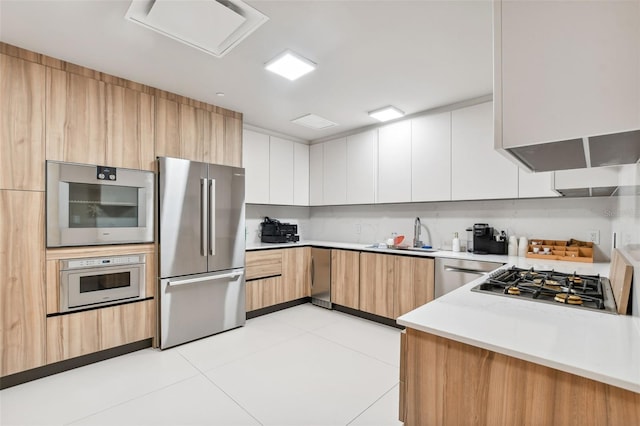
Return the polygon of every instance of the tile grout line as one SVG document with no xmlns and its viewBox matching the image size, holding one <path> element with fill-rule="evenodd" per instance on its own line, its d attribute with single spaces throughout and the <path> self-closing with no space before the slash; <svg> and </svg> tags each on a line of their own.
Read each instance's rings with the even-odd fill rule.
<svg viewBox="0 0 640 426">
<path fill-rule="evenodd" d="M 367 407 L 348 422 L 345 426 L 349 426 L 361 416 L 374 405 L 387 395 L 397 386 L 398 386 L 399 382 L 395 384 Z"/>
<path fill-rule="evenodd" d="M 324 336 L 317 334 L 313 332 L 308 332 L 314 336 L 335 344 L 359 354 L 360 354 L 392 367 L 399 368 L 399 366 L 395 365 L 364 352 L 360 351 L 348 346 L 330 339 Z"/>
</svg>

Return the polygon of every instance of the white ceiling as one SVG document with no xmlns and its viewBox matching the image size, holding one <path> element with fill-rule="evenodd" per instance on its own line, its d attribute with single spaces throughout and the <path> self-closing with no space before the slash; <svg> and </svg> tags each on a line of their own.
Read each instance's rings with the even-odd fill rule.
<svg viewBox="0 0 640 426">
<path fill-rule="evenodd" d="M 376 123 L 366 112 L 391 104 L 410 114 L 489 94 L 492 90 L 492 22 L 491 1 L 309 1 L 245 1 L 269 17 L 267 22 L 225 56 L 219 59 L 125 20 L 131 0 L 48 0 L 44 1 L 0 0 L 0 40 L 4 42 L 111 74 L 243 113 L 245 123 L 307 141 L 322 139 Z M 263 64 L 288 47 L 318 64 L 317 70 L 293 82 L 263 70 Z M 292 124 L 290 120 L 309 113 L 317 114 L 340 125 L 319 131 Z M 216 96 L 216 92 L 225 92 L 225 97 Z"/>
</svg>

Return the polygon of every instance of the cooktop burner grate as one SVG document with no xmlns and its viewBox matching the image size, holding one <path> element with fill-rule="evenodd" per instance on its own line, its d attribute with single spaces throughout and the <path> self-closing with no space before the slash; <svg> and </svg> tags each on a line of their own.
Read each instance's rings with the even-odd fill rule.
<svg viewBox="0 0 640 426">
<path fill-rule="evenodd" d="M 575 273 L 571 274 L 559 272 L 552 270 L 539 270 L 518 268 L 514 266 L 508 269 L 503 269 L 491 274 L 487 280 L 471 289 L 474 291 L 519 298 L 529 300 L 543 302 L 580 309 L 588 309 L 611 313 L 616 313 L 615 303 L 613 299 L 609 280 L 599 275 L 582 275 Z"/>
</svg>

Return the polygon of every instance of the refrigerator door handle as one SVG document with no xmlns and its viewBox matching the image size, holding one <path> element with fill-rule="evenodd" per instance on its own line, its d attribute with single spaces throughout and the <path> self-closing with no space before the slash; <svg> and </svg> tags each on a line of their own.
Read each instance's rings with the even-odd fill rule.
<svg viewBox="0 0 640 426">
<path fill-rule="evenodd" d="M 234 279 L 243 275 L 243 272 L 239 271 L 236 271 L 228 273 L 214 276 L 208 276 L 188 279 L 182 280 L 169 281 L 168 285 L 173 287 L 183 285 L 193 284 L 205 281 L 211 281 L 232 278 L 230 279 Z"/>
<path fill-rule="evenodd" d="M 209 221 L 210 219 L 209 228 L 209 255 L 215 255 L 216 247 L 216 179 L 210 179 L 209 188 Z"/>
<path fill-rule="evenodd" d="M 207 256 L 207 237 L 208 219 L 207 210 L 208 204 L 207 199 L 208 193 L 207 191 L 208 183 L 206 178 L 201 178 L 201 233 L 200 237 L 201 243 L 201 256 Z"/>
</svg>

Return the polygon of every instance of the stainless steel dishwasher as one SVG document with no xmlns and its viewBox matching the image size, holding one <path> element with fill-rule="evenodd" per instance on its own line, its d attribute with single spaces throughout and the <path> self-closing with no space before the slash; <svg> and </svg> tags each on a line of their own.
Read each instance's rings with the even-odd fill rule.
<svg viewBox="0 0 640 426">
<path fill-rule="evenodd" d="M 486 273 L 494 270 L 502 265 L 502 263 L 444 258 L 436 258 L 435 263 L 436 268 L 435 273 L 435 298 L 439 297 L 468 283 Z"/>
<path fill-rule="evenodd" d="M 332 309 L 331 298 L 331 249 L 315 248 L 311 248 L 311 300 L 313 304 L 329 309 Z"/>
</svg>

